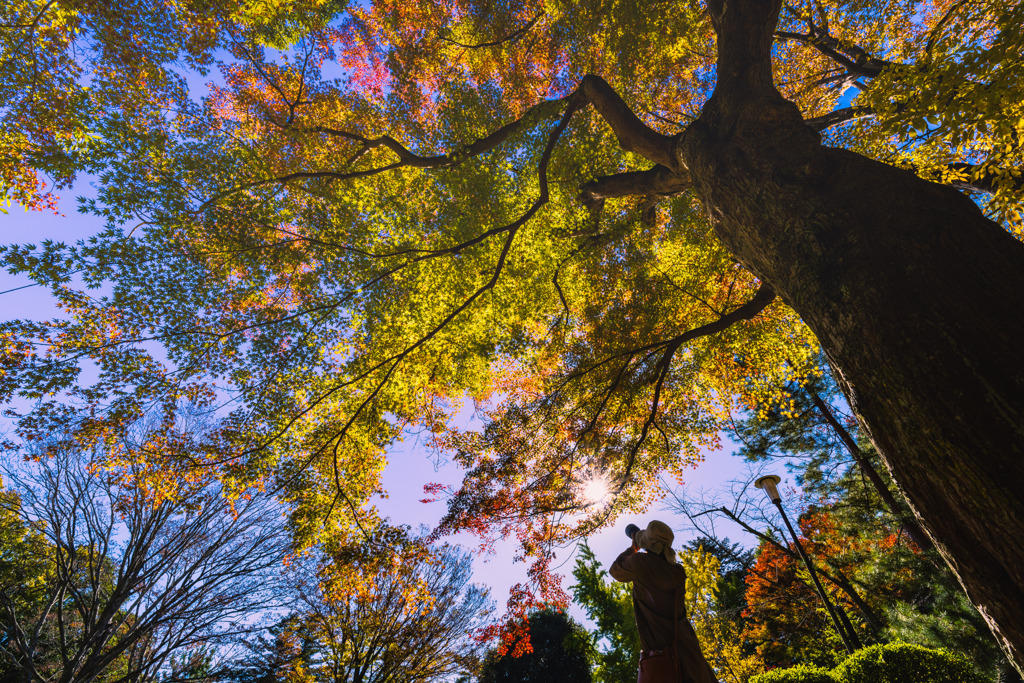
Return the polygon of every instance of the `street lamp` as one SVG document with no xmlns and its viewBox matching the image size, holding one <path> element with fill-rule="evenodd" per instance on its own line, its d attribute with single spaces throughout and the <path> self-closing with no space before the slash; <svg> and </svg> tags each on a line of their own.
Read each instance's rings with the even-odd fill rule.
<svg viewBox="0 0 1024 683">
<path fill-rule="evenodd" d="M 800 541 L 783 508 L 777 486 L 782 481 L 778 475 L 767 475 L 761 477 L 754 482 L 755 487 L 764 490 L 769 499 L 778 509 L 783 520 L 793 539 L 799 555 L 807 568 L 816 591 L 823 602 L 848 653 L 852 654 L 856 648 L 849 634 L 844 630 L 832 605 L 818 578 L 816 570 L 805 552 Z"/>
</svg>

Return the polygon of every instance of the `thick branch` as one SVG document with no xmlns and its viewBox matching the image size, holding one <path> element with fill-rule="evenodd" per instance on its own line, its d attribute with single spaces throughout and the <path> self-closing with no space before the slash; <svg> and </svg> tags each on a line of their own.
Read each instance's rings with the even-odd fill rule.
<svg viewBox="0 0 1024 683">
<path fill-rule="evenodd" d="M 824 33 L 816 27 L 812 27 L 807 34 L 784 31 L 779 31 L 775 34 L 777 38 L 784 41 L 792 40 L 811 47 L 843 67 L 853 74 L 866 77 L 876 77 L 886 68 L 893 64 L 888 61 L 874 58 L 860 47 L 844 43 L 830 35 Z"/>
<path fill-rule="evenodd" d="M 665 166 L 657 165 L 645 171 L 633 171 L 599 177 L 581 187 L 581 196 L 586 204 L 590 204 L 596 201 L 611 198 L 630 196 L 662 195 L 669 196 L 690 188 L 690 183 L 686 177 L 675 173 Z"/>
<path fill-rule="evenodd" d="M 568 375 L 559 386 L 559 390 L 567 384 L 616 359 L 629 356 L 634 357 L 640 354 L 679 344 L 723 331 L 739 321 L 752 319 L 771 303 L 775 297 L 774 291 L 766 284 L 762 284 L 759 289 L 749 301 L 730 312 L 709 323 L 687 331 L 675 337 L 628 349 L 607 357 L 600 361 Z"/>
<path fill-rule="evenodd" d="M 637 177 L 635 182 L 648 178 L 663 186 L 670 184 L 670 174 L 679 170 L 673 153 L 674 137 L 665 135 L 647 126 L 603 78 L 592 74 L 584 77 L 576 91 L 564 98 L 545 101 L 533 106 L 521 117 L 468 145 L 447 153 L 424 156 L 415 153 L 389 135 L 372 138 L 356 133 L 324 126 L 312 127 L 307 131 L 343 138 L 361 144 L 353 159 L 357 159 L 370 150 L 383 147 L 392 152 L 399 160 L 374 168 L 345 172 L 333 170 L 302 171 L 248 183 L 216 195 L 202 205 L 203 209 L 229 194 L 269 184 L 283 184 L 293 180 L 308 179 L 326 179 L 344 181 L 371 176 L 405 167 L 428 169 L 437 169 L 455 165 L 466 159 L 492 151 L 512 136 L 539 120 L 560 111 L 567 102 L 570 107 L 576 106 L 582 99 L 594 106 L 598 113 L 611 127 L 624 151 L 637 153 L 665 169 L 651 174 L 645 178 Z"/>
<path fill-rule="evenodd" d="M 321 126 L 309 130 L 347 139 L 363 144 L 364 151 L 380 147 L 386 147 L 399 158 L 399 165 L 417 168 L 441 168 L 458 163 L 469 157 L 473 157 L 491 151 L 505 142 L 508 138 L 542 118 L 547 118 L 560 110 L 567 100 L 574 97 L 575 93 L 565 98 L 544 101 L 528 109 L 524 115 L 468 145 L 448 153 L 436 155 L 422 156 L 414 153 L 389 135 L 371 139 L 355 133 Z"/>
<path fill-rule="evenodd" d="M 679 167 L 673 152 L 675 138 L 658 132 L 646 125 L 630 108 L 612 87 L 600 76 L 589 74 L 582 79 L 580 89 L 587 100 L 610 126 L 623 150 L 639 154 L 654 163 L 659 164 L 677 172 Z"/>
<path fill-rule="evenodd" d="M 631 356 L 642 351 L 654 350 L 660 346 L 666 348 L 656 367 L 658 373 L 650 412 L 642 427 L 640 435 L 631 448 L 621 483 L 617 490 L 621 492 L 627 484 L 636 457 L 656 419 L 660 404 L 660 395 L 669 373 L 675 352 L 685 343 L 694 339 L 723 331 L 739 321 L 752 319 L 773 301 L 776 293 L 767 285 L 763 283 L 751 300 L 715 321 L 691 330 L 665 341 L 637 349 Z M 584 432 L 590 429 L 597 421 L 596 414 Z"/>
</svg>

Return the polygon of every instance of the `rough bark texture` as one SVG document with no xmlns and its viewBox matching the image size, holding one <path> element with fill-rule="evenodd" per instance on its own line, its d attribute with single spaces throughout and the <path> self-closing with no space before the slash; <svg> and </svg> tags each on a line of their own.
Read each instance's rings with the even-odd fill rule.
<svg viewBox="0 0 1024 683">
<path fill-rule="evenodd" d="M 737 257 L 794 308 L 817 335 L 848 398 L 914 510 L 1019 671 L 1024 658 L 1024 394 L 1024 246 L 982 215 L 978 207 L 958 192 L 844 150 L 822 147 L 817 135 L 773 86 L 769 55 L 779 4 L 770 0 L 711 0 L 709 8 L 719 37 L 718 87 L 699 119 L 678 138 L 675 151 L 681 167 L 718 221 L 718 235 Z"/>
</svg>

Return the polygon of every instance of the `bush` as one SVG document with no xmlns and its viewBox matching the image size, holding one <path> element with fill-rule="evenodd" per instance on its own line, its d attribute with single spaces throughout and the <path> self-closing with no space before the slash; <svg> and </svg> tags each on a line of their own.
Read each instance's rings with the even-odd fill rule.
<svg viewBox="0 0 1024 683">
<path fill-rule="evenodd" d="M 906 643 L 897 642 L 889 644 L 871 646 L 857 651 L 831 671 L 818 667 L 803 664 L 790 668 L 773 670 L 751 677 L 749 683 L 985 683 L 985 679 L 977 674 L 965 658 L 943 649 L 932 649 Z"/>
<path fill-rule="evenodd" d="M 756 675 L 750 678 L 749 683 L 839 683 L 837 679 L 829 670 L 819 667 L 801 664 L 791 668 L 771 670 L 765 673 Z"/>
<path fill-rule="evenodd" d="M 983 679 L 974 672 L 967 660 L 944 649 L 931 649 L 906 643 L 896 643 L 871 646 L 857 651 L 833 670 L 834 678 L 841 683 L 983 683 Z M 788 679 L 795 681 L 804 679 Z"/>
</svg>

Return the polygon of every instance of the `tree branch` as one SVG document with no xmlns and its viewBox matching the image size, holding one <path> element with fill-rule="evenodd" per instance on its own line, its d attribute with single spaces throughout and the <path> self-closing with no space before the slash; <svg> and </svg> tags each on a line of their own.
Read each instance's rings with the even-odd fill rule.
<svg viewBox="0 0 1024 683">
<path fill-rule="evenodd" d="M 646 125 L 631 109 L 612 87 L 602 77 L 589 73 L 582 80 L 579 87 L 586 99 L 610 126 L 623 150 L 639 154 L 652 162 L 666 167 L 678 173 L 680 168 L 674 154 L 675 137 L 662 134 Z"/>
<path fill-rule="evenodd" d="M 398 165 L 416 168 L 433 169 L 449 166 L 490 151 L 501 145 L 511 136 L 539 120 L 554 115 L 569 100 L 578 97 L 577 92 L 563 98 L 543 101 L 531 107 L 520 117 L 468 145 L 447 153 L 427 156 L 421 156 L 411 151 L 392 137 L 386 135 L 375 138 L 369 138 L 359 134 L 323 126 L 318 126 L 307 130 L 348 139 L 362 144 L 365 151 L 385 146 L 399 158 Z"/>
<path fill-rule="evenodd" d="M 594 180 L 582 186 L 580 190 L 581 197 L 588 206 L 608 198 L 654 194 L 668 196 L 676 194 L 689 188 L 690 184 L 685 175 L 678 174 L 659 164 L 645 171 L 633 171 L 598 177 Z"/>
<path fill-rule="evenodd" d="M 782 41 L 792 40 L 813 48 L 823 55 L 840 65 L 852 74 L 867 77 L 876 77 L 893 63 L 892 62 L 875 58 L 858 46 L 846 43 L 830 35 L 820 28 L 809 23 L 809 29 L 807 34 L 784 31 L 776 31 L 775 36 Z"/>
<path fill-rule="evenodd" d="M 496 46 L 506 42 L 511 42 L 521 37 L 531 30 L 540 20 L 544 15 L 544 11 L 538 14 L 525 25 L 514 31 L 510 34 L 502 38 L 482 43 L 474 44 L 464 44 L 444 36 L 439 36 L 439 40 L 467 49 L 477 49 Z"/>
<path fill-rule="evenodd" d="M 963 162 L 948 164 L 948 169 L 959 175 L 965 175 L 967 180 L 950 180 L 945 183 L 958 189 L 982 192 L 989 194 L 995 194 L 1002 186 L 1019 191 L 1024 188 L 1024 174 L 1009 178 L 1009 180 L 997 171 L 993 172 L 984 166 Z M 977 178 L 974 176 L 981 170 Z"/>
<path fill-rule="evenodd" d="M 873 115 L 871 108 L 862 106 L 853 106 L 835 110 L 826 114 L 806 120 L 807 125 L 811 126 L 815 130 L 820 132 L 838 124 L 864 117 Z"/>
<path fill-rule="evenodd" d="M 636 457 L 656 418 L 660 402 L 660 394 L 669 371 L 674 354 L 685 342 L 701 337 L 720 332 L 740 321 L 752 319 L 771 303 L 775 297 L 774 291 L 767 284 L 763 284 L 751 300 L 711 323 L 692 329 L 669 340 L 634 350 L 633 355 L 643 350 L 651 350 L 664 345 L 665 350 L 657 366 L 659 370 L 650 412 L 644 423 L 639 437 L 632 447 L 618 492 L 622 491 L 627 482 Z"/>
</svg>

